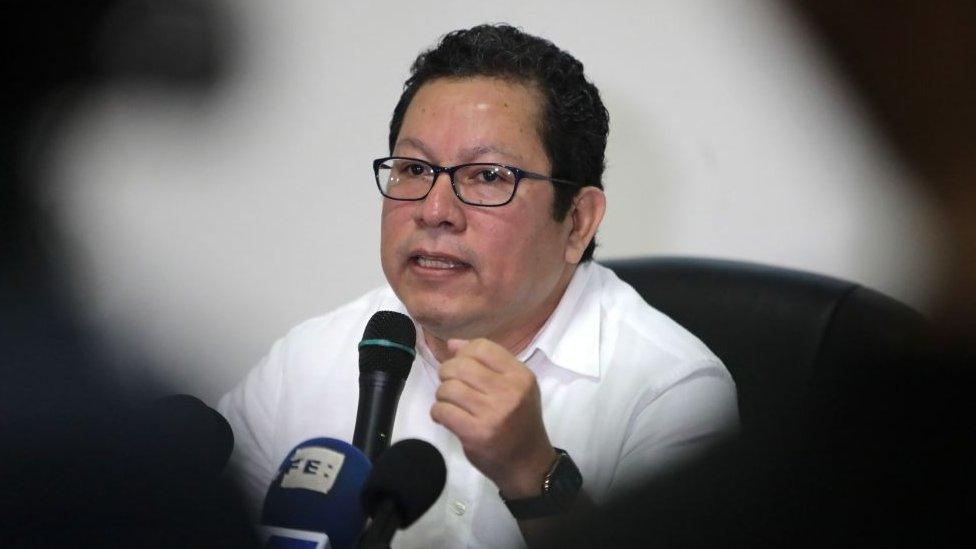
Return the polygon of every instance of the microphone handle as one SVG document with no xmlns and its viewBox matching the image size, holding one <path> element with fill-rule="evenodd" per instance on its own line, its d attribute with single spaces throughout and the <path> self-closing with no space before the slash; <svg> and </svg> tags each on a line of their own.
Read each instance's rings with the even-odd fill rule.
<svg viewBox="0 0 976 549">
<path fill-rule="evenodd" d="M 358 545 L 358 549 L 389 549 L 392 538 L 400 526 L 400 520 L 394 502 L 391 498 L 384 498 L 380 503 L 376 513 L 363 533 Z"/>
<path fill-rule="evenodd" d="M 371 462 L 375 463 L 383 451 L 389 447 L 392 430 L 399 398 L 404 386 L 405 381 L 382 371 L 374 371 L 361 374 L 359 382 L 360 388 L 356 422 L 352 445 L 361 450 Z"/>
</svg>

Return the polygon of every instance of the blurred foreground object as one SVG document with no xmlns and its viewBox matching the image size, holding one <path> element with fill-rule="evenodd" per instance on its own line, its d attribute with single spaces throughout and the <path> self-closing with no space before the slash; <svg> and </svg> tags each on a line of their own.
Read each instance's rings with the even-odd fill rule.
<svg viewBox="0 0 976 549">
<path fill-rule="evenodd" d="M 916 186 L 934 200 L 940 217 L 948 257 L 941 269 L 942 279 L 937 290 L 943 330 L 950 330 L 962 339 L 970 338 L 976 325 L 976 197 L 976 89 L 976 2 L 969 0 L 898 1 L 866 0 L 797 0 L 797 6 L 864 100 L 864 104 L 890 143 L 917 175 Z"/>
<path fill-rule="evenodd" d="M 919 188 L 931 196 L 939 210 L 947 254 L 937 293 L 940 305 L 927 338 L 904 343 L 909 350 L 898 358 L 883 352 L 865 354 L 859 363 L 832 363 L 834 372 L 807 387 L 794 413 L 772 417 L 767 430 L 745 432 L 740 439 L 691 466 L 671 472 L 604 508 L 598 517 L 584 517 L 552 540 L 550 547 L 695 547 L 777 545 L 812 547 L 883 543 L 894 546 L 944 546 L 966 539 L 976 506 L 976 429 L 972 389 L 976 384 L 976 120 L 976 4 L 970 0 L 937 0 L 933 2 L 806 0 L 794 3 L 839 62 L 889 141 L 917 174 Z"/>
<path fill-rule="evenodd" d="M 1 70 L 4 81 L 0 127 L 0 372 L 0 542 L 3 547 L 71 546 L 88 547 L 176 547 L 253 546 L 251 533 L 233 487 L 215 478 L 227 440 L 219 440 L 219 427 L 197 426 L 217 437 L 212 451 L 195 447 L 194 433 L 178 426 L 188 411 L 186 401 L 153 409 L 137 402 L 142 394 L 165 393 L 166 389 L 145 381 L 135 394 L 125 391 L 107 375 L 109 362 L 70 306 L 61 271 L 63 243 L 38 197 L 37 171 L 42 168 L 45 145 L 57 141 L 61 119 L 69 114 L 80 91 L 111 78 L 149 75 L 175 85 L 209 83 L 216 76 L 214 60 L 200 53 L 208 23 L 198 15 L 211 10 L 202 2 L 60 2 L 31 0 L 0 3 L 0 43 L 6 53 Z M 173 39 L 184 44 L 158 55 Z M 173 33 L 181 24 L 190 30 Z"/>
</svg>

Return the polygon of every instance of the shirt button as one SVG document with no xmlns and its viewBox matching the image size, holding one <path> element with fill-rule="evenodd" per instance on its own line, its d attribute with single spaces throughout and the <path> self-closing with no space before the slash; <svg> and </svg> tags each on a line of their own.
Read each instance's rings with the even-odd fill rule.
<svg viewBox="0 0 976 549">
<path fill-rule="evenodd" d="M 454 501 L 450 506 L 452 511 L 458 516 L 462 516 L 466 511 L 466 506 L 463 502 L 459 501 Z"/>
</svg>

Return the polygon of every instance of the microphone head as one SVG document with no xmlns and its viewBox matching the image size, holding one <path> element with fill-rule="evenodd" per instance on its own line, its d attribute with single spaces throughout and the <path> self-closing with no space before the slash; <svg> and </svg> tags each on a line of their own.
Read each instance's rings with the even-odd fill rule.
<svg viewBox="0 0 976 549">
<path fill-rule="evenodd" d="M 152 426 L 152 446 L 158 447 L 168 466 L 180 471 L 184 474 L 192 473 L 204 478 L 218 478 L 229 459 L 234 446 L 234 440 L 231 428 L 222 415 L 193 396 L 181 394 L 164 397 L 157 400 L 149 407 L 148 418 Z"/>
<path fill-rule="evenodd" d="M 283 461 L 265 497 L 261 523 L 266 526 L 327 534 L 332 548 L 353 547 L 365 523 L 363 511 L 357 503 L 361 489 L 371 469 L 369 461 L 361 451 L 342 441 L 329 438 L 316 438 L 304 442 L 295 447 Z"/>
<path fill-rule="evenodd" d="M 401 313 L 390 311 L 378 311 L 370 319 L 365 328 L 363 338 L 359 345 L 359 361 L 361 373 L 381 371 L 401 380 L 406 380 L 415 356 L 416 330 L 410 318 Z"/>
<path fill-rule="evenodd" d="M 367 514 L 373 517 L 383 499 L 392 499 L 400 519 L 400 528 L 408 527 L 427 511 L 437 499 L 443 490 L 446 479 L 446 468 L 444 460 L 440 452 L 428 442 L 417 439 L 405 439 L 393 444 L 378 460 L 362 491 L 362 502 Z"/>
</svg>

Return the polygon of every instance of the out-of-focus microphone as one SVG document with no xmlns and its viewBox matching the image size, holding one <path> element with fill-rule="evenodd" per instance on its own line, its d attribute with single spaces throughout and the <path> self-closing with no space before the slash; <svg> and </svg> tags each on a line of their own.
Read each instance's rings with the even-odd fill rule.
<svg viewBox="0 0 976 549">
<path fill-rule="evenodd" d="M 330 438 L 317 438 L 303 442 L 294 448 L 284 460 L 265 497 L 262 514 L 262 538 L 266 549 L 305 548 L 310 549 L 346 549 L 354 546 L 364 526 L 365 516 L 359 501 L 362 487 L 371 469 L 369 461 L 359 450 L 342 441 Z"/>
<path fill-rule="evenodd" d="M 444 460 L 439 451 L 428 442 L 417 439 L 406 439 L 398 442 L 388 449 L 375 465 L 362 490 L 362 506 L 373 520 L 364 532 L 359 545 L 363 549 L 388 548 L 393 536 L 397 530 L 410 526 L 432 506 L 443 490 L 446 479 L 446 468 Z"/>
<path fill-rule="evenodd" d="M 180 475 L 200 479 L 216 479 L 221 473 L 229 460 L 234 444 L 233 433 L 228 423 L 221 414 L 193 396 L 180 394 L 161 398 L 152 403 L 147 410 L 148 421 L 153 428 L 145 431 L 150 438 L 150 445 L 161 459 L 163 466 L 177 471 Z"/>
<path fill-rule="evenodd" d="M 361 450 L 374 463 L 389 446 L 398 401 L 415 356 L 416 330 L 411 320 L 405 314 L 389 311 L 379 311 L 372 316 L 366 326 L 362 340 L 359 344 L 360 388 L 356 422 L 352 444 Z"/>
</svg>

